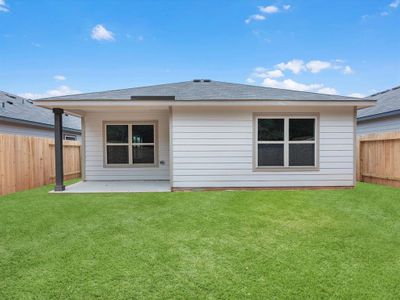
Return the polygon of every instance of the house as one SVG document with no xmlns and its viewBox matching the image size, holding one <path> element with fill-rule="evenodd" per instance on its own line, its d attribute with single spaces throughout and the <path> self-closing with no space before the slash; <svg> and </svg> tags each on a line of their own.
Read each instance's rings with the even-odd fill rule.
<svg viewBox="0 0 400 300">
<path fill-rule="evenodd" d="M 33 136 L 54 138 L 54 117 L 51 110 L 35 106 L 32 101 L 16 95 L 2 91 L 0 91 L 0 134 L 7 134 Z M 65 114 L 63 118 L 63 122 L 64 126 L 63 131 L 63 138 L 66 140 L 80 140 L 81 132 L 81 122 L 79 118 Z"/>
<path fill-rule="evenodd" d="M 363 134 L 394 131 L 400 131 L 400 86 L 372 95 L 369 98 L 377 100 L 376 106 L 360 109 L 357 114 L 357 134 Z"/>
<path fill-rule="evenodd" d="M 203 188 L 210 189 L 300 187 L 351 187 L 355 185 L 355 145 L 356 109 L 372 106 L 376 100 L 346 97 L 205 80 L 195 80 L 185 82 L 157 85 L 41 99 L 35 101 L 36 105 L 53 109 L 60 129 L 62 112 L 78 115 L 83 118 L 83 180 L 87 182 L 100 181 L 166 181 L 173 190 L 179 190 Z M 58 176 L 56 190 L 63 190 L 62 176 L 62 155 L 56 153 Z M 56 131 L 56 149 L 61 150 L 60 130 Z"/>
</svg>

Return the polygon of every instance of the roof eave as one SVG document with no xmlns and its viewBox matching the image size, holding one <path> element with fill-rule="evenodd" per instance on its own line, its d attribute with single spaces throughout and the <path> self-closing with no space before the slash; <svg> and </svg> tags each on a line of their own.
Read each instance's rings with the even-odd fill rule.
<svg viewBox="0 0 400 300">
<path fill-rule="evenodd" d="M 22 125 L 29 125 L 43 128 L 50 129 L 54 129 L 54 125 L 43 123 L 26 120 L 12 118 L 8 117 L 0 116 L 0 121 L 2 121 L 19 124 Z M 67 127 L 63 126 L 63 130 L 65 131 L 77 133 L 81 133 L 81 130 L 79 129 Z"/>
<path fill-rule="evenodd" d="M 357 117 L 357 120 L 360 121 L 365 121 L 370 120 L 387 117 L 400 115 L 400 109 L 396 110 L 391 111 L 375 114 L 359 117 Z"/>
<path fill-rule="evenodd" d="M 369 99 L 344 100 L 340 99 L 336 100 L 266 100 L 262 99 L 258 100 L 228 100 L 224 99 L 218 100 L 186 100 L 182 101 L 172 100 L 174 101 L 156 100 L 152 101 L 146 100 L 139 100 L 117 99 L 110 100 L 106 99 L 74 100 L 36 100 L 35 105 L 47 108 L 95 107 L 123 107 L 146 106 L 354 106 L 360 108 L 364 108 L 372 106 L 376 103 L 376 100 Z"/>
</svg>

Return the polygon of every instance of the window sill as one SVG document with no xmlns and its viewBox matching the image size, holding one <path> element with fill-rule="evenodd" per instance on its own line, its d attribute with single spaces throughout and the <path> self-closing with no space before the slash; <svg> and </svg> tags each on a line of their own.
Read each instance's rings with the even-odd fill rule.
<svg viewBox="0 0 400 300">
<path fill-rule="evenodd" d="M 315 167 L 255 167 L 253 168 L 253 172 L 299 172 L 308 171 L 313 172 L 321 170 L 317 166 Z"/>
<path fill-rule="evenodd" d="M 159 166 L 159 164 L 138 164 L 134 165 L 124 164 L 104 164 L 103 167 L 106 168 L 131 168 L 135 169 L 142 168 L 158 168 Z"/>
</svg>

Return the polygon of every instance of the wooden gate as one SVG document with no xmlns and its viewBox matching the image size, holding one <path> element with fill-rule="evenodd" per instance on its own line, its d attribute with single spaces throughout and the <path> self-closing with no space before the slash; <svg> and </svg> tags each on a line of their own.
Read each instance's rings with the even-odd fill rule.
<svg viewBox="0 0 400 300">
<path fill-rule="evenodd" d="M 357 173 L 357 179 L 361 181 L 373 183 L 389 185 L 397 187 L 400 187 L 400 132 L 389 132 L 387 133 L 381 133 L 365 135 L 358 138 L 358 150 Z"/>
<path fill-rule="evenodd" d="M 48 184 L 53 183 L 55 178 L 55 165 L 54 140 L 49 138 L 12 135 L 0 135 L 0 195 L 33 188 Z M 75 141 L 64 141 L 63 155 L 64 157 L 64 179 L 78 178 L 81 176 L 80 155 L 80 143 Z"/>
</svg>

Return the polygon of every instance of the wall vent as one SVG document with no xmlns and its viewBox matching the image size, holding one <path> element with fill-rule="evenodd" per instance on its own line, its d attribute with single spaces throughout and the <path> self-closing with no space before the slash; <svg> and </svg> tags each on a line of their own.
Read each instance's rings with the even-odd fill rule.
<svg viewBox="0 0 400 300">
<path fill-rule="evenodd" d="M 202 82 L 207 83 L 212 81 L 209 79 L 194 79 L 193 82 L 199 83 L 197 82 Z"/>
<path fill-rule="evenodd" d="M 147 96 L 131 96 L 131 100 L 175 100 L 175 96 L 161 96 L 157 95 L 153 96 L 145 95 Z"/>
<path fill-rule="evenodd" d="M 18 97 L 12 95 L 6 94 L 4 94 L 10 98 L 15 99 Z"/>
</svg>

